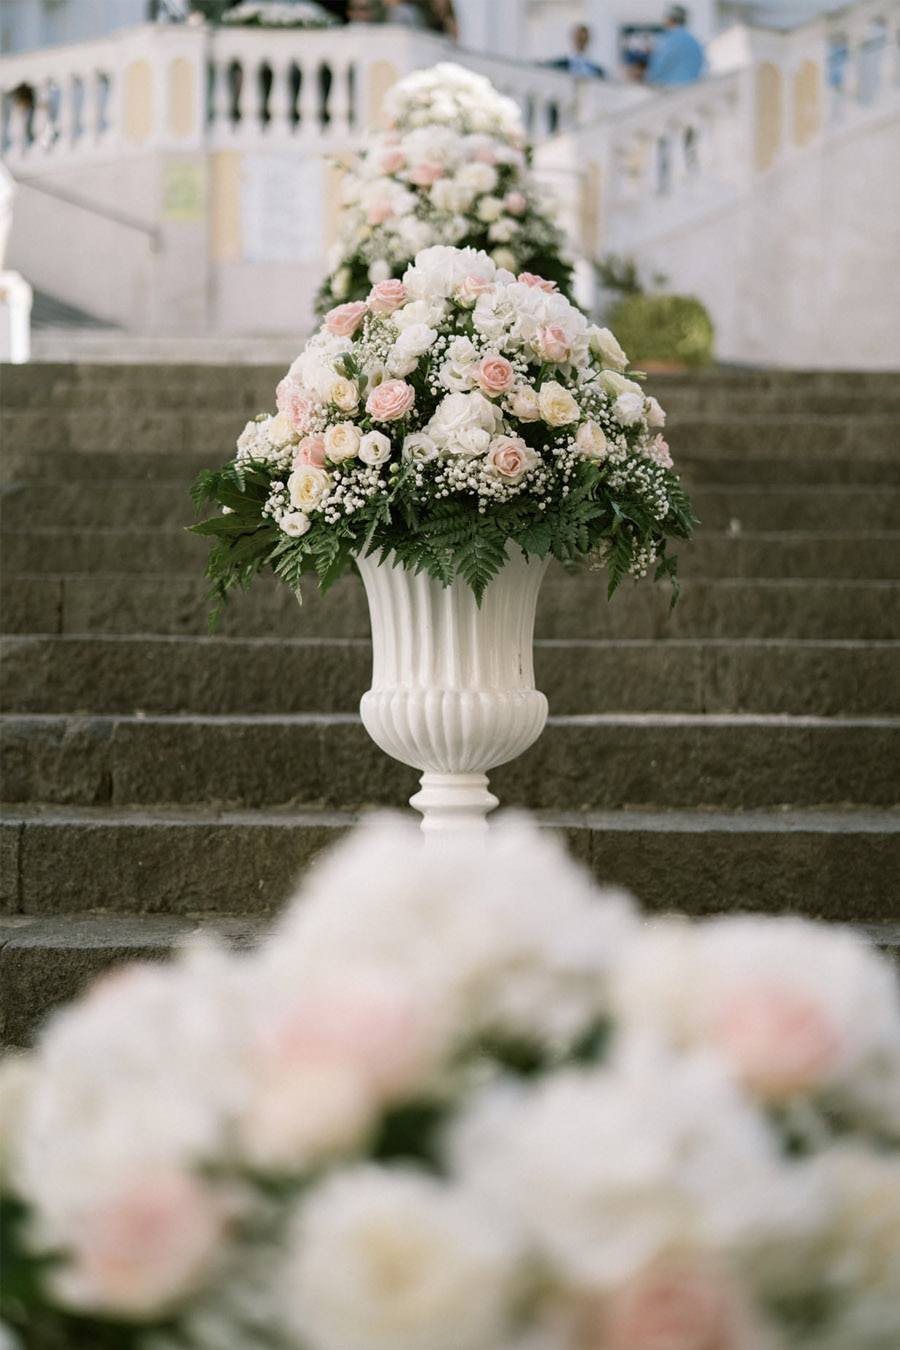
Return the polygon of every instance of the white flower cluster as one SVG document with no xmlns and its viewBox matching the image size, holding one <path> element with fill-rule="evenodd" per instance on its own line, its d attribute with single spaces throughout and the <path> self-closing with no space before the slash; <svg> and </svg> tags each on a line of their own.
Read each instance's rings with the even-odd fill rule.
<svg viewBox="0 0 900 1350">
<path fill-rule="evenodd" d="M 4 1066 L 3 1179 L 30 1215 L 20 1237 L 33 1254 L 55 1253 L 44 1278 L 52 1301 L 104 1317 L 171 1324 L 144 1337 L 145 1350 L 488 1350 L 888 1350 L 900 1343 L 900 999 L 895 972 L 850 932 L 792 918 L 640 921 L 627 897 L 598 890 L 552 838 L 521 820 L 500 821 L 483 840 L 427 846 L 411 823 L 375 819 L 315 867 L 296 903 L 255 953 L 234 955 L 203 945 L 163 967 L 134 966 L 104 978 L 77 1004 L 53 1016 L 33 1052 Z"/>
<path fill-rule="evenodd" d="M 403 469 L 421 505 L 460 494 L 476 498 L 481 511 L 526 494 L 544 509 L 556 490 L 564 498 L 577 467 L 585 461 L 606 466 L 611 486 L 631 493 L 651 519 L 663 523 L 669 512 L 671 455 L 659 432 L 666 419 L 659 403 L 623 373 L 628 359 L 611 333 L 592 325 L 551 283 L 533 274 L 513 275 L 480 250 L 438 246 L 421 251 L 401 279 L 387 278 L 372 287 L 366 299 L 335 306 L 277 389 L 277 414 L 250 422 L 238 441 L 237 461 L 263 463 L 275 476 L 265 511 L 288 535 L 302 535 L 319 519 L 331 525 L 390 493 L 396 477 Z M 635 558 L 634 571 L 643 572 L 653 559 L 651 550 Z"/>
<path fill-rule="evenodd" d="M 279 28 L 296 28 L 319 29 L 334 26 L 337 21 L 329 11 L 313 0 L 243 0 L 243 2 L 226 11 L 221 20 L 224 25 Z"/>
<path fill-rule="evenodd" d="M 332 303 L 363 295 L 367 286 L 399 274 L 420 250 L 439 244 L 475 244 L 489 248 L 496 263 L 518 272 L 534 257 L 557 257 L 564 252 L 562 236 L 554 222 L 552 207 L 527 168 L 522 121 L 515 103 L 497 94 L 486 79 L 449 64 L 414 74 L 393 87 L 387 98 L 387 109 L 393 123 L 387 132 L 370 136 L 357 158 L 342 175 L 339 232 L 328 258 L 329 279 L 324 292 Z"/>
</svg>

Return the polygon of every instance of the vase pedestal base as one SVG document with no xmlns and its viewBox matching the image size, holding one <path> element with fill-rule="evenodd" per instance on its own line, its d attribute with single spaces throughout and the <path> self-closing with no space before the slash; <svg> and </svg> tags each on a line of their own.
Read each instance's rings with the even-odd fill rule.
<svg viewBox="0 0 900 1350">
<path fill-rule="evenodd" d="M 484 832 L 488 829 L 487 814 L 498 806 L 498 799 L 488 789 L 487 774 L 424 772 L 420 778 L 421 788 L 410 800 L 410 805 L 422 814 L 422 831 L 429 836 L 467 831 Z"/>
</svg>

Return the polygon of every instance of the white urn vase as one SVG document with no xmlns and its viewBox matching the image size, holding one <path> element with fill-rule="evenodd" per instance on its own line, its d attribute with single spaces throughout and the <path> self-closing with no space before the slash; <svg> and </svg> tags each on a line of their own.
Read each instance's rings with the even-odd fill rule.
<svg viewBox="0 0 900 1350">
<path fill-rule="evenodd" d="M 469 585 L 459 578 L 446 587 L 424 573 L 415 573 L 395 564 L 392 557 L 381 564 L 375 556 L 356 558 L 369 603 L 373 646 L 372 688 L 361 698 L 361 718 L 370 736 L 386 754 L 421 771 L 421 789 L 410 801 L 423 815 L 422 828 L 428 833 L 487 828 L 486 816 L 499 802 L 488 790 L 487 771 L 520 755 L 539 737 L 547 719 L 547 698 L 534 687 L 533 636 L 536 602 L 548 563 L 516 551 L 487 587 L 480 608 Z"/>
</svg>

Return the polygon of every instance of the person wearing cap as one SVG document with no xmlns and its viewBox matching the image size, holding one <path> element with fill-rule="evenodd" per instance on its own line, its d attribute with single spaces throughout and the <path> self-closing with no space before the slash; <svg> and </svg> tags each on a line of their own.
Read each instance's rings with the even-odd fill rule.
<svg viewBox="0 0 900 1350">
<path fill-rule="evenodd" d="M 648 66 L 646 79 L 649 84 L 660 87 L 678 86 L 692 84 L 701 78 L 705 67 L 705 57 L 702 45 L 687 29 L 688 13 L 684 5 L 674 4 L 667 9 L 665 19 L 666 31 L 655 44 Z"/>
</svg>

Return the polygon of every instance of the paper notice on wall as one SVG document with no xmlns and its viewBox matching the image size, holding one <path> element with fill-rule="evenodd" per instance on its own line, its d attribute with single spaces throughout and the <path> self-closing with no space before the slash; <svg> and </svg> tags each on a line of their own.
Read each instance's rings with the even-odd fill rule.
<svg viewBox="0 0 900 1350">
<path fill-rule="evenodd" d="M 321 158 L 274 152 L 244 155 L 241 173 L 241 209 L 243 256 L 249 262 L 305 263 L 318 261 L 322 250 L 322 220 L 323 166 Z"/>
</svg>

